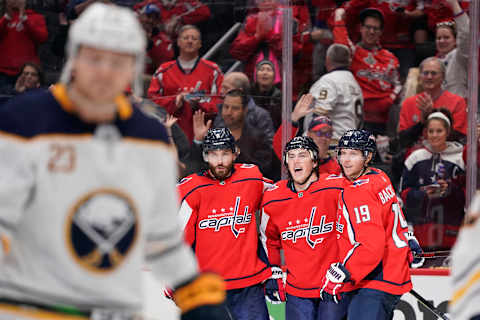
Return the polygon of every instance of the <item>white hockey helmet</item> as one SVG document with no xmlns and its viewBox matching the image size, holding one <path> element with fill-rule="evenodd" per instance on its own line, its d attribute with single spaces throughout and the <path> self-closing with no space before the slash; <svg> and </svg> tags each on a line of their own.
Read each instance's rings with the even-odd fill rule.
<svg viewBox="0 0 480 320">
<path fill-rule="evenodd" d="M 71 79 L 71 75 L 73 59 L 77 55 L 80 45 L 123 53 L 129 53 L 135 55 L 136 59 L 134 83 L 132 85 L 133 92 L 138 96 L 142 95 L 143 88 L 142 81 L 142 76 L 144 69 L 146 44 L 147 44 L 145 33 L 134 12 L 130 9 L 114 5 L 109 5 L 101 3 L 94 3 L 88 7 L 70 27 L 66 49 L 68 58 L 62 71 L 60 82 L 67 84 Z"/>
</svg>

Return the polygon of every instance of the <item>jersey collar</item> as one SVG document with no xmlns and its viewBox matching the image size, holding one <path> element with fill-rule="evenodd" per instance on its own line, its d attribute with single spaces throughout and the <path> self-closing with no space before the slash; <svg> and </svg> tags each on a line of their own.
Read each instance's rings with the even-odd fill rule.
<svg viewBox="0 0 480 320">
<path fill-rule="evenodd" d="M 67 89 L 64 84 L 58 83 L 52 86 L 50 90 L 55 98 L 58 102 L 62 108 L 64 110 L 69 113 L 74 113 L 74 104 L 68 96 Z M 131 117 L 133 112 L 133 108 L 131 104 L 128 100 L 124 95 L 120 95 L 115 98 L 115 103 L 117 106 L 117 113 L 121 120 L 126 120 Z"/>
</svg>

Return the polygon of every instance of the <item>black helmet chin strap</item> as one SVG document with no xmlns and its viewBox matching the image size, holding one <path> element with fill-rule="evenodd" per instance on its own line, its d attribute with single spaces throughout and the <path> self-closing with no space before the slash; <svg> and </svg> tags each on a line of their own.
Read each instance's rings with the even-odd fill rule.
<svg viewBox="0 0 480 320">
<path fill-rule="evenodd" d="M 295 189 L 295 184 L 297 184 L 301 186 L 305 185 L 308 181 L 314 172 L 315 174 L 316 172 L 316 168 L 317 170 L 318 164 L 317 167 L 313 168 L 312 169 L 309 175 L 306 177 L 304 181 L 300 183 L 294 182 L 292 177 L 290 173 L 289 172 L 290 177 L 291 185 L 294 190 L 292 191 L 297 192 L 296 187 Z"/>
<path fill-rule="evenodd" d="M 315 167 L 314 169 L 313 167 L 309 175 L 308 176 L 303 182 L 297 184 L 302 185 L 303 185 L 307 183 L 307 182 L 315 171 Z"/>
<path fill-rule="evenodd" d="M 368 167 L 369 166 L 364 165 L 364 166 L 359 174 L 360 175 L 358 175 L 354 178 L 350 180 L 353 181 L 357 179 L 365 173 Z"/>
</svg>

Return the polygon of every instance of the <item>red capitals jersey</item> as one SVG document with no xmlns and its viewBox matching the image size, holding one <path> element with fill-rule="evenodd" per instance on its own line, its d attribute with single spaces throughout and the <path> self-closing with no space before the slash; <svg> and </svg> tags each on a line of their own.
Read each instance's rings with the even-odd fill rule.
<svg viewBox="0 0 480 320">
<path fill-rule="evenodd" d="M 297 297 L 314 298 L 320 297 L 321 284 L 327 270 L 331 263 L 338 261 L 337 242 L 335 228 L 338 196 L 341 190 L 331 182 L 322 177 L 317 181 L 312 183 L 306 191 L 294 192 L 285 179 L 278 182 L 264 194 L 261 227 L 262 237 L 262 243 L 266 251 L 270 263 L 274 265 L 280 265 L 280 251 L 283 247 L 287 272 L 286 292 Z"/>
<path fill-rule="evenodd" d="M 209 7 L 200 1 L 196 0 L 145 0 L 132 7 L 137 11 L 151 3 L 155 4 L 160 10 L 160 21 L 165 25 L 169 24 L 173 20 L 177 20 L 177 25 L 172 35 L 175 39 L 179 28 L 183 25 L 194 24 L 194 25 L 209 19 L 211 14 Z"/>
<path fill-rule="evenodd" d="M 339 203 L 337 229 L 340 235 L 339 244 L 339 251 L 342 262 L 351 275 L 353 282 L 348 282 L 343 290 L 350 291 L 359 288 L 370 288 L 396 295 L 400 295 L 409 291 L 412 287 L 408 262 L 409 247 L 406 238 L 407 224 L 393 188 L 389 179 L 385 173 L 372 167 L 370 172 L 353 181 L 344 178 L 343 193 Z"/>
<path fill-rule="evenodd" d="M 193 139 L 193 115 L 194 111 L 189 103 L 185 101 L 182 107 L 177 109 L 175 102 L 176 96 L 184 91 L 202 92 L 206 95 L 200 99 L 199 106 L 201 109 L 212 116 L 218 112 L 217 106 L 220 102 L 219 91 L 223 79 L 223 75 L 220 69 L 215 63 L 199 58 L 192 70 L 188 74 L 184 71 L 177 60 L 170 61 L 161 65 L 152 78 L 148 92 L 148 97 L 156 103 L 164 108 L 171 114 L 179 118 L 178 123 L 183 130 L 191 142 Z"/>
<path fill-rule="evenodd" d="M 399 61 L 390 51 L 383 49 L 368 50 L 358 45 L 353 45 L 348 36 L 347 29 L 343 21 L 336 21 L 333 30 L 334 38 L 334 42 L 346 45 L 351 49 L 353 58 L 350 68 L 362 90 L 364 101 L 364 120 L 368 122 L 386 123 L 388 119 L 388 114 L 389 110 L 401 89 L 398 74 Z"/>
<path fill-rule="evenodd" d="M 146 69 L 146 73 L 153 74 L 155 71 L 161 64 L 171 60 L 174 58 L 174 52 L 172 42 L 171 40 L 165 32 L 162 31 L 150 38 L 151 44 L 147 53 Z"/>
<path fill-rule="evenodd" d="M 433 101 L 433 108 L 437 109 L 440 108 L 445 108 L 450 111 L 454 120 L 453 125 L 454 130 L 466 135 L 467 127 L 467 108 L 465 99 L 462 97 L 454 94 L 447 91 L 443 91 L 439 98 Z M 399 126 L 398 130 L 402 131 L 410 128 L 416 124 L 421 120 L 421 112 L 416 105 L 416 100 L 421 93 L 405 99 L 402 105 L 399 118 Z"/>
<path fill-rule="evenodd" d="M 178 187 L 181 198 L 181 204 L 180 215 L 183 222 L 186 242 L 191 245 L 197 257 L 200 269 L 204 271 L 212 271 L 222 276 L 226 280 L 227 289 L 243 288 L 254 285 L 263 281 L 271 276 L 271 270 L 258 256 L 259 239 L 257 231 L 255 213 L 260 207 L 264 184 L 262 176 L 257 166 L 248 164 L 234 164 L 234 171 L 230 177 L 223 181 L 215 180 L 207 174 L 193 174 L 181 180 Z"/>
</svg>

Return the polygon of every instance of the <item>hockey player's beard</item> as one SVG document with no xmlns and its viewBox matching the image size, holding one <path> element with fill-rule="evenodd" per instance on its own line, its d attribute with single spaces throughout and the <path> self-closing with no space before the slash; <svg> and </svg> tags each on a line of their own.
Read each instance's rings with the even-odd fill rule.
<svg viewBox="0 0 480 320">
<path fill-rule="evenodd" d="M 229 164 L 231 165 L 226 166 L 222 166 L 218 165 L 219 166 L 213 166 L 209 165 L 209 173 L 216 179 L 220 181 L 222 181 L 224 180 L 231 175 L 233 167 L 233 163 Z M 223 168 L 221 169 L 220 170 L 224 172 L 223 173 L 218 171 L 219 167 Z"/>
<path fill-rule="evenodd" d="M 80 119 L 88 123 L 104 123 L 113 121 L 115 119 L 116 111 L 117 107 L 115 101 L 107 102 L 97 102 L 93 101 L 83 94 L 78 90 L 71 86 L 68 90 L 68 94 L 74 105 L 75 112 Z"/>
</svg>

